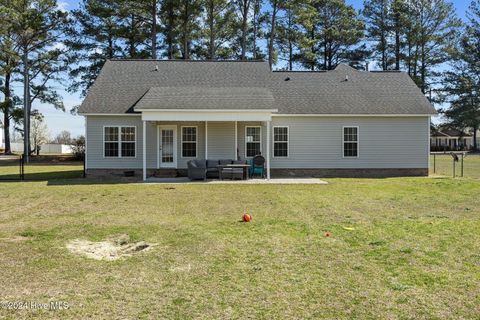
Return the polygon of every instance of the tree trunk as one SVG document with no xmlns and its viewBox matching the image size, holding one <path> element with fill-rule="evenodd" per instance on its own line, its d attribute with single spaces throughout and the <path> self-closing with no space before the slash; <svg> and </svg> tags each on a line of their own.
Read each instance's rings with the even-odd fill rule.
<svg viewBox="0 0 480 320">
<path fill-rule="evenodd" d="M 4 153 L 7 154 L 11 154 L 10 133 L 10 114 L 9 114 L 11 106 L 11 95 L 10 88 L 11 74 L 12 73 L 8 72 L 5 75 L 5 89 L 4 93 L 5 99 L 5 107 L 3 111 L 4 115 L 4 122 L 3 120 L 4 130 L 5 148 Z"/>
<path fill-rule="evenodd" d="M 172 60 L 174 56 L 173 53 L 173 34 L 174 14 L 174 9 L 173 4 L 169 1 L 167 10 L 168 12 L 168 19 L 167 34 L 167 38 L 166 40 L 168 48 L 168 59 Z"/>
<path fill-rule="evenodd" d="M 209 54 L 208 58 L 212 60 L 216 59 L 215 58 L 215 40 L 214 19 L 214 5 L 213 0 L 208 1 L 208 8 L 209 38 Z"/>
<path fill-rule="evenodd" d="M 152 0 L 152 12 L 151 10 L 152 18 L 151 41 L 151 51 L 152 59 L 157 59 L 157 10 L 157 6 L 156 0 Z"/>
<path fill-rule="evenodd" d="M 248 15 L 250 0 L 241 0 L 243 1 L 242 14 L 242 32 L 240 41 L 241 47 L 241 55 L 240 59 L 245 61 L 246 57 L 246 44 Z"/>
<path fill-rule="evenodd" d="M 30 86 L 28 60 L 28 49 L 25 45 L 23 48 L 23 61 L 24 93 L 24 156 L 27 163 L 29 162 L 30 146 L 30 135 L 29 131 L 30 127 L 30 110 L 29 106 L 30 102 Z"/>
<path fill-rule="evenodd" d="M 278 6 L 278 0 L 273 0 L 272 7 L 271 27 L 270 31 L 269 48 L 268 47 L 269 55 L 269 63 L 270 69 L 272 69 L 273 63 L 273 56 L 274 42 L 275 36 L 276 18 Z"/>
<path fill-rule="evenodd" d="M 131 16 L 131 33 L 129 39 L 130 42 L 129 47 L 129 52 L 130 58 L 134 58 L 136 57 L 135 38 L 135 16 L 133 13 Z"/>
<path fill-rule="evenodd" d="M 401 47 L 400 38 L 400 33 L 397 25 L 395 32 L 395 70 L 399 71 L 400 69 L 400 45 Z"/>
<path fill-rule="evenodd" d="M 252 24 L 253 24 L 253 38 L 252 51 L 253 59 L 256 59 L 257 57 L 257 45 L 256 47 L 257 41 L 257 31 L 258 33 L 257 17 L 258 13 L 257 8 L 257 4 L 255 1 L 254 8 L 254 12 Z"/>
<path fill-rule="evenodd" d="M 189 52 L 189 45 L 188 32 L 189 4 L 189 0 L 185 0 L 187 1 L 184 1 L 185 6 L 184 10 L 183 21 L 183 59 L 186 60 L 190 59 Z"/>
</svg>

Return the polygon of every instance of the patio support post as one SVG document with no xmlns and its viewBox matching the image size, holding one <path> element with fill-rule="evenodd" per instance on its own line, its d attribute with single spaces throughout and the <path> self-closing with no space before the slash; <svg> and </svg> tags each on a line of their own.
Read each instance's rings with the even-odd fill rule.
<svg viewBox="0 0 480 320">
<path fill-rule="evenodd" d="M 238 139 L 237 135 L 238 131 L 238 124 L 236 120 L 235 122 L 235 144 L 234 142 L 235 147 L 234 154 L 234 160 L 240 160 L 237 157 L 238 143 Z"/>
<path fill-rule="evenodd" d="M 205 121 L 205 159 L 208 159 L 208 123 L 209 122 Z"/>
<path fill-rule="evenodd" d="M 146 121 L 143 121 L 143 181 L 146 181 L 147 177 L 146 164 Z"/>
<path fill-rule="evenodd" d="M 266 159 L 266 163 L 267 179 L 270 180 L 270 141 L 271 137 L 270 130 L 270 125 L 271 121 L 267 121 L 266 123 L 267 129 L 267 134 Z"/>
</svg>

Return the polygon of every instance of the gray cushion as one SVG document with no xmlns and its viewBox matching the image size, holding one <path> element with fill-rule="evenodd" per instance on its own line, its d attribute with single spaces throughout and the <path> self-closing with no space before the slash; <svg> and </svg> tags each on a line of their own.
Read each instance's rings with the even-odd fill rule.
<svg viewBox="0 0 480 320">
<path fill-rule="evenodd" d="M 234 159 L 233 164 L 246 164 L 246 160 L 235 160 Z"/>
<path fill-rule="evenodd" d="M 233 160 L 229 159 L 221 159 L 220 161 L 219 159 L 219 164 L 221 165 L 232 164 Z"/>
<path fill-rule="evenodd" d="M 219 161 L 217 160 L 207 160 L 207 168 L 215 168 L 219 165 Z"/>
</svg>

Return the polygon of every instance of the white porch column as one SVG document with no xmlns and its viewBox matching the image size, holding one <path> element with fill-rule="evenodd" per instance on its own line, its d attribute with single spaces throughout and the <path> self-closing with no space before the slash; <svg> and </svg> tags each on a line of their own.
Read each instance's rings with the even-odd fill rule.
<svg viewBox="0 0 480 320">
<path fill-rule="evenodd" d="M 147 177 L 146 158 L 146 121 L 143 121 L 143 181 L 146 181 Z"/>
<path fill-rule="evenodd" d="M 205 121 L 205 159 L 208 159 L 208 121 Z"/>
<path fill-rule="evenodd" d="M 237 156 L 238 144 L 238 136 L 237 138 L 238 130 L 238 123 L 239 122 L 235 121 L 235 141 L 234 146 L 235 144 L 234 156 L 234 160 L 238 160 Z"/>
<path fill-rule="evenodd" d="M 270 125 L 271 121 L 267 121 L 266 123 L 267 127 L 267 139 L 266 145 L 267 143 L 266 149 L 267 147 L 266 154 L 266 163 L 267 179 L 270 180 L 270 141 L 271 137 L 270 130 Z"/>
</svg>

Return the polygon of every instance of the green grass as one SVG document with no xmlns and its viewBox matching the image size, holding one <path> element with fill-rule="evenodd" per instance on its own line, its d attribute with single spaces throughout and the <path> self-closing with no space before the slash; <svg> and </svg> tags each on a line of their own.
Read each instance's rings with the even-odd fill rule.
<svg viewBox="0 0 480 320">
<path fill-rule="evenodd" d="M 26 180 L 40 180 L 73 179 L 82 177 L 83 173 L 83 169 L 82 165 L 74 164 L 62 164 L 58 165 L 46 164 L 29 164 L 24 166 L 24 174 Z M 18 161 L 13 162 L 0 162 L 0 182 L 7 180 L 19 180 L 19 175 L 20 171 Z"/>
<path fill-rule="evenodd" d="M 449 154 L 437 154 L 435 157 L 431 154 L 430 161 L 430 173 L 434 175 L 434 164 L 436 168 L 435 174 L 453 177 L 453 157 Z M 478 179 L 480 179 L 480 155 L 475 155 L 469 154 L 464 158 L 463 165 L 464 166 L 463 171 L 464 177 Z M 459 154 L 459 162 L 455 162 L 455 175 L 460 178 L 461 174 L 461 157 Z"/>
<path fill-rule="evenodd" d="M 446 319 L 477 318 L 480 313 L 480 181 L 473 179 L 427 178 L 395 178 L 391 179 L 328 179 L 329 185 L 182 185 L 104 184 L 78 180 L 61 180 L 0 183 L 0 268 L 2 275 L 0 286 L 0 301 L 68 302 L 70 309 L 60 311 L 0 310 L 0 318 L 141 318 L 205 319 L 246 318 L 275 319 L 303 318 L 320 319 Z M 96 261 L 70 254 L 65 248 L 65 242 L 77 238 L 95 241 L 126 232 L 134 239 L 158 244 L 151 251 L 113 262 Z M 239 223 L 244 207 L 254 216 L 253 223 Z"/>
</svg>

